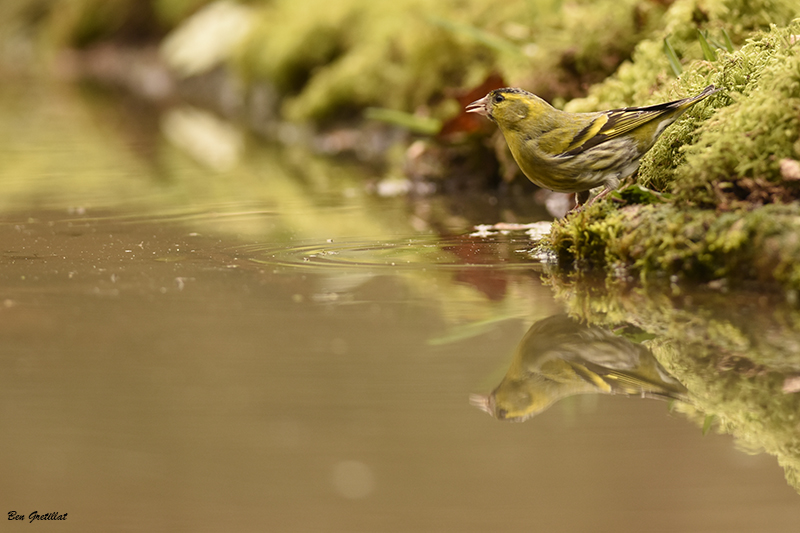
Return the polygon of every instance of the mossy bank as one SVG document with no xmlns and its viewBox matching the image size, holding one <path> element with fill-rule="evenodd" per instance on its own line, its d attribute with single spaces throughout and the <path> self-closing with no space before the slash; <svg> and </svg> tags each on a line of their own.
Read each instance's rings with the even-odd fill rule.
<svg viewBox="0 0 800 533">
<path fill-rule="evenodd" d="M 724 90 L 691 109 L 681 121 L 668 130 L 642 162 L 637 181 L 663 194 L 640 194 L 637 189 L 622 190 L 609 201 L 574 214 L 555 224 L 549 239 L 562 268 L 593 269 L 604 268 L 609 276 L 657 279 L 710 281 L 720 279 L 777 282 L 796 291 L 800 286 L 800 162 L 800 22 L 757 33 L 733 54 L 719 49 L 716 61 L 696 61 L 687 66 L 679 80 L 664 86 L 660 93 L 690 94 L 698 87 L 713 83 Z M 615 85 L 619 79 L 611 79 L 607 85 Z"/>
</svg>

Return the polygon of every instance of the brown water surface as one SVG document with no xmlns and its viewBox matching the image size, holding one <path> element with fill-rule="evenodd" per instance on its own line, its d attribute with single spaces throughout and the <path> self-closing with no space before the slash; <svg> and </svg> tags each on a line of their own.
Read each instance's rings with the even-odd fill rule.
<svg viewBox="0 0 800 533">
<path fill-rule="evenodd" d="M 650 531 L 789 532 L 800 524 L 800 500 L 774 456 L 742 452 L 730 436 L 707 433 L 660 401 L 601 395 L 571 396 L 522 425 L 498 421 L 469 405 L 470 394 L 492 391 L 507 372 L 514 350 L 531 324 L 564 311 L 565 306 L 541 280 L 542 267 L 526 232 L 453 230 L 444 238 L 414 216 L 405 200 L 371 197 L 357 168 L 323 161 L 297 149 L 264 147 L 233 129 L 207 132 L 211 145 L 233 143 L 222 165 L 177 148 L 180 126 L 130 110 L 136 104 L 90 98 L 70 87 L 4 88 L 0 98 L 0 359 L 4 384 L 0 391 L 0 493 L 4 511 L 26 515 L 26 524 L 9 522 L 4 530 L 25 530 L 29 513 L 68 513 L 65 522 L 37 525 L 60 531 L 532 531 L 555 532 Z"/>
</svg>

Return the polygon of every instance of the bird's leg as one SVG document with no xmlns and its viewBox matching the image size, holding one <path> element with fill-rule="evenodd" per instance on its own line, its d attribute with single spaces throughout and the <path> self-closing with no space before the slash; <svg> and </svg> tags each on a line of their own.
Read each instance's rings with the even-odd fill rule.
<svg viewBox="0 0 800 533">
<path fill-rule="evenodd" d="M 589 197 L 590 191 L 582 191 L 574 193 L 574 199 L 575 205 L 569 211 L 579 211 L 585 204 Z"/>
<path fill-rule="evenodd" d="M 599 193 L 595 196 L 590 199 L 585 205 L 587 208 L 593 204 L 596 200 L 601 199 L 608 195 L 613 189 L 609 188 L 610 187 L 605 187 L 604 190 Z"/>
</svg>

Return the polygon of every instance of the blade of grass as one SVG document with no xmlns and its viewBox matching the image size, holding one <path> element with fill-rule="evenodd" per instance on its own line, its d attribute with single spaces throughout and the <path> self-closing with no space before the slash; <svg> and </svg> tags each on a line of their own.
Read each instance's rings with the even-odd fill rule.
<svg viewBox="0 0 800 533">
<path fill-rule="evenodd" d="M 709 43 L 716 49 L 723 49 L 725 48 L 724 44 L 721 43 L 715 39 L 711 38 L 707 34 L 706 37 Z"/>
<path fill-rule="evenodd" d="M 698 40 L 699 39 L 704 58 L 705 59 L 710 62 L 713 62 L 717 60 L 717 57 L 715 52 L 708 42 L 704 33 L 697 29 Z"/>
<path fill-rule="evenodd" d="M 716 417 L 713 415 L 707 415 L 704 420 L 702 431 L 702 435 L 705 436 L 711 428 L 714 422 Z"/>
<path fill-rule="evenodd" d="M 734 47 L 729 35 L 725 29 L 722 29 L 722 32 L 725 46 L 724 47 L 729 53 L 733 53 L 734 51 Z"/>
<path fill-rule="evenodd" d="M 682 72 L 682 67 L 678 58 L 672 46 L 666 37 L 664 40 L 664 52 L 667 58 L 671 68 L 676 77 L 680 76 Z"/>
</svg>

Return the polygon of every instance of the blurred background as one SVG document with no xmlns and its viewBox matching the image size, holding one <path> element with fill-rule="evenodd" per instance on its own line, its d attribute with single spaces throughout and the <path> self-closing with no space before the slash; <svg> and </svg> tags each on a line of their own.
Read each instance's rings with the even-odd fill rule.
<svg viewBox="0 0 800 533">
<path fill-rule="evenodd" d="M 503 204 L 490 215 L 507 222 L 531 216 L 530 205 L 548 206 L 549 215 L 562 216 L 568 199 L 538 190 L 522 177 L 494 126 L 482 117 L 463 113 L 464 105 L 501 86 L 521 86 L 558 106 L 580 111 L 645 104 L 676 96 L 668 90 L 684 68 L 700 73 L 715 69 L 713 47 L 732 52 L 760 30 L 786 27 L 798 15 L 792 0 L 734 1 L 625 0 L 614 2 L 523 0 L 509 2 L 404 0 L 394 2 L 253 0 L 248 2 L 191 0 L 7 0 L 0 9 L 0 65 L 7 80 L 18 79 L 50 87 L 67 82 L 93 103 L 126 100 L 116 114 L 96 121 L 114 133 L 111 139 L 130 144 L 132 133 L 120 131 L 122 123 L 143 134 L 148 127 L 204 167 L 216 172 L 230 170 L 242 159 L 248 136 L 328 156 L 339 156 L 371 167 L 371 191 L 381 195 L 428 195 L 434 191 L 468 196 L 489 194 L 473 205 Z M 481 217 L 460 198 L 449 206 L 450 213 Z M 420 206 L 421 220 L 430 217 Z"/>
<path fill-rule="evenodd" d="M 114 115 L 96 121 L 113 133 L 108 140 L 131 144 L 132 129 L 144 134 L 148 126 L 203 166 L 217 172 L 231 169 L 243 156 L 247 136 L 328 155 L 340 156 L 371 166 L 373 190 L 382 195 L 428 194 L 434 191 L 468 195 L 488 193 L 493 204 L 503 204 L 490 215 L 511 223 L 532 204 L 548 205 L 551 214 L 563 215 L 566 198 L 535 189 L 520 173 L 490 121 L 463 112 L 463 105 L 502 85 L 522 86 L 562 108 L 569 101 L 572 111 L 609 108 L 663 100 L 682 66 L 703 70 L 703 42 L 734 50 L 761 29 L 786 26 L 796 15 L 796 4 L 790 0 L 722 1 L 625 0 L 617 2 L 523 0 L 510 2 L 402 0 L 394 2 L 253 0 L 248 2 L 191 0 L 7 0 L 0 9 L 0 62 L 6 80 L 48 81 L 49 90 L 65 82 L 94 103 L 125 100 Z M 455 214 L 469 215 L 468 201 L 449 206 Z"/>
</svg>

